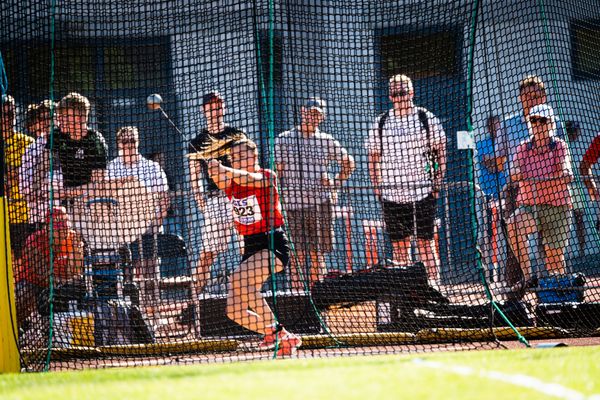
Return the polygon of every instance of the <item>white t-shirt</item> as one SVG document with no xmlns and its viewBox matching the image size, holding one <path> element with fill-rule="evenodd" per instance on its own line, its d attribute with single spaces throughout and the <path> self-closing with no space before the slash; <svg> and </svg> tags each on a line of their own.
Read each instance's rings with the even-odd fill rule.
<svg viewBox="0 0 600 400">
<path fill-rule="evenodd" d="M 44 223 L 46 220 L 46 215 L 48 211 L 50 202 L 50 183 L 52 182 L 55 191 L 54 198 L 54 207 L 60 206 L 60 201 L 56 193 L 62 188 L 63 180 L 63 176 L 57 158 L 54 159 L 52 176 L 50 173 L 50 167 L 47 153 L 50 151 L 46 149 L 47 139 L 45 136 L 39 136 L 33 144 L 29 146 L 23 155 L 19 175 L 20 191 L 26 200 L 29 208 L 29 223 Z M 39 164 L 44 162 L 46 165 Z"/>
<path fill-rule="evenodd" d="M 379 154 L 383 150 L 381 157 L 382 196 L 385 200 L 400 203 L 408 203 L 421 200 L 428 196 L 432 191 L 432 184 L 428 170 L 428 161 L 425 154 L 432 147 L 445 143 L 445 133 L 438 118 L 425 109 L 429 124 L 430 138 L 428 143 L 426 130 L 419 119 L 418 111 L 415 107 L 414 113 L 404 116 L 395 116 L 393 110 L 388 111 L 388 116 L 382 130 L 383 147 L 380 139 L 379 128 L 380 116 L 376 119 L 371 128 L 366 143 L 366 148 L 369 153 Z"/>
<path fill-rule="evenodd" d="M 108 179 L 112 179 L 123 178 L 132 176 L 138 178 L 140 182 L 152 192 L 167 192 L 169 188 L 168 187 L 167 178 L 165 173 L 158 163 L 152 161 L 140 156 L 138 162 L 129 166 L 125 165 L 122 157 L 117 157 L 108 163 L 106 172 Z"/>
<path fill-rule="evenodd" d="M 322 179 L 327 173 L 332 160 L 341 164 L 347 155 L 346 149 L 332 136 L 317 129 L 311 137 L 302 133 L 295 127 L 294 129 L 281 133 L 275 140 L 275 162 L 284 164 L 284 173 L 278 171 L 282 189 L 282 196 L 287 209 L 301 209 L 321 204 L 331 199 L 331 190 L 322 184 Z"/>
</svg>

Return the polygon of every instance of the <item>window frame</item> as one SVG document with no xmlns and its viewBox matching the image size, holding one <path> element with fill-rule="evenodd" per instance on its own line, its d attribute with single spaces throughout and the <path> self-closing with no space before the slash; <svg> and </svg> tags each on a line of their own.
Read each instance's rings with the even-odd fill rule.
<svg viewBox="0 0 600 400">
<path fill-rule="evenodd" d="M 577 39 L 577 33 L 581 31 L 582 29 L 591 28 L 598 31 L 598 37 L 600 40 L 600 21 L 599 17 L 594 19 L 572 19 L 570 23 L 569 30 L 571 46 L 571 74 L 574 81 L 600 80 L 600 55 L 598 62 L 598 68 L 594 71 L 591 72 L 583 70 L 581 65 L 580 56 L 582 49 L 582 44 Z"/>
</svg>

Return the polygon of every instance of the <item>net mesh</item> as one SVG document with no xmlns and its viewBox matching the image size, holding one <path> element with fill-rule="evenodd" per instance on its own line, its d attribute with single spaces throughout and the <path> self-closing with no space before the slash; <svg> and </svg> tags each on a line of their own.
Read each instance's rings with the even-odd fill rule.
<svg viewBox="0 0 600 400">
<path fill-rule="evenodd" d="M 286 357 L 493 348 L 508 340 L 595 335 L 599 328 L 597 191 L 593 172 L 600 153 L 598 107 L 600 16 L 596 1 L 333 1 L 292 0 L 216 1 L 7 1 L 1 5 L 2 117 L 5 196 L 8 202 L 17 324 L 10 333 L 18 336 L 22 367 L 29 371 Z"/>
</svg>

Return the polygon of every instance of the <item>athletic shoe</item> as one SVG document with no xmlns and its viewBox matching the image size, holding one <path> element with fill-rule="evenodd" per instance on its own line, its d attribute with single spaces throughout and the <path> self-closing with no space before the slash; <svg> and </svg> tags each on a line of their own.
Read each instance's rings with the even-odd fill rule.
<svg viewBox="0 0 600 400">
<path fill-rule="evenodd" d="M 280 334 L 280 339 L 278 345 L 277 357 L 294 356 L 302 343 L 301 338 L 297 335 L 290 333 L 286 331 L 282 331 Z"/>
<path fill-rule="evenodd" d="M 275 346 L 277 335 L 281 333 L 281 331 L 277 332 L 278 331 L 274 328 L 268 328 L 270 329 L 268 333 L 266 333 L 264 337 L 262 342 L 258 344 L 257 349 L 260 351 L 265 351 L 272 350 L 276 347 Z"/>
</svg>

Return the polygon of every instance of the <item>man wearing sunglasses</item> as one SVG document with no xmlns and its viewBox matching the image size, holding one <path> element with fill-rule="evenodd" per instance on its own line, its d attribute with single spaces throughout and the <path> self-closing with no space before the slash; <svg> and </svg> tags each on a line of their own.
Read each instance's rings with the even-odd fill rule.
<svg viewBox="0 0 600 400">
<path fill-rule="evenodd" d="M 107 164 L 106 174 L 108 187 L 112 189 L 119 187 L 119 182 L 129 179 L 135 179 L 150 192 L 156 195 L 156 212 L 154 220 L 150 221 L 149 229 L 142 235 L 141 240 L 136 240 L 132 245 L 132 253 L 136 276 L 143 283 L 141 300 L 144 306 L 151 304 L 157 300 L 151 298 L 158 293 L 157 283 L 151 288 L 145 283 L 156 278 L 157 263 L 155 255 L 156 238 L 155 234 L 162 233 L 162 223 L 167 214 L 170 205 L 169 190 L 166 174 L 159 164 L 142 156 L 139 151 L 139 144 L 140 140 L 138 128 L 134 126 L 125 126 L 118 130 L 116 136 L 118 156 Z M 132 213 L 136 213 L 135 199 L 129 204 L 122 204 Z M 143 245 L 140 250 L 140 241 Z M 128 280 L 132 276 L 126 276 Z"/>
<path fill-rule="evenodd" d="M 377 118 L 370 130 L 366 145 L 369 156 L 369 174 L 376 195 L 382 202 L 385 225 L 393 246 L 393 260 L 406 266 L 410 262 L 411 236 L 416 236 L 417 249 L 421 260 L 426 267 L 431 282 L 436 283 L 439 278 L 437 267 L 439 261 L 434 240 L 434 229 L 438 194 L 444 178 L 446 166 L 446 138 L 444 130 L 438 118 L 424 108 L 416 107 L 413 102 L 414 92 L 411 79 L 404 75 L 395 75 L 389 81 L 389 98 L 393 104 L 393 108 Z"/>
<path fill-rule="evenodd" d="M 146 187 L 149 191 L 157 194 L 159 199 L 156 219 L 153 223 L 151 229 L 156 229 L 157 233 L 163 220 L 166 216 L 170 203 L 168 192 L 168 184 L 166 174 L 159 164 L 142 156 L 139 151 L 139 132 L 137 127 L 133 126 L 126 126 L 119 129 L 116 136 L 118 153 L 118 157 L 109 162 L 107 166 L 106 175 L 109 181 L 132 177 L 137 178 L 142 185 Z"/>
<path fill-rule="evenodd" d="M 508 221 L 508 230 L 510 246 L 517 258 L 524 276 L 525 287 L 533 283 L 528 242 L 530 235 L 541 234 L 545 265 L 548 272 L 560 274 L 565 273 L 564 247 L 568 244 L 572 203 L 569 186 L 573 179 L 570 156 L 565 142 L 556 136 L 556 120 L 552 106 L 541 104 L 531 108 L 528 117 L 528 124 L 531 134 L 530 138 L 519 145 L 516 149 L 512 165 L 510 179 L 518 185 L 517 208 Z"/>
</svg>

